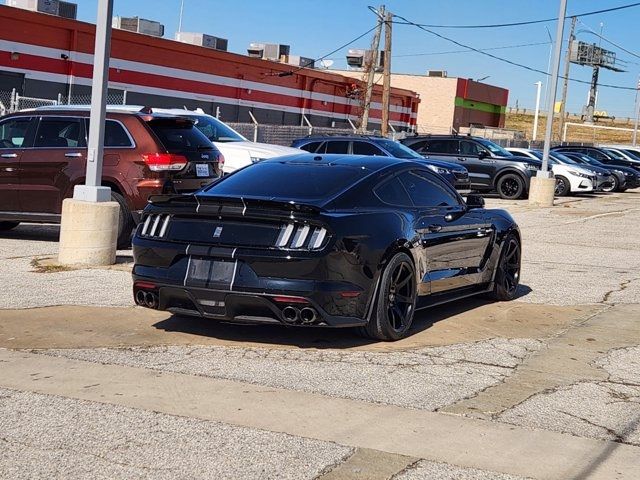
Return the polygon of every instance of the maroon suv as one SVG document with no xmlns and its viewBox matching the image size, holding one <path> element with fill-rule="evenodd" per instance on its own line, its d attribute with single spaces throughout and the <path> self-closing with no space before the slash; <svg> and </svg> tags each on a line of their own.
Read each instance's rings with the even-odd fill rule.
<svg viewBox="0 0 640 480">
<path fill-rule="evenodd" d="M 150 195 L 162 193 L 185 193 L 194 191 L 219 177 L 224 159 L 218 150 L 193 124 L 192 120 L 180 116 L 152 113 L 150 109 L 139 111 L 109 109 L 107 113 L 102 185 L 111 187 L 113 200 L 121 205 L 118 245 L 125 246 L 129 241 L 131 233 Z M 75 185 L 83 183 L 86 169 L 87 141 L 90 109 L 59 106 L 36 109 L 8 115 L 0 119 L 0 230 L 9 230 L 22 222 L 59 223 L 63 199 L 71 197 Z"/>
</svg>

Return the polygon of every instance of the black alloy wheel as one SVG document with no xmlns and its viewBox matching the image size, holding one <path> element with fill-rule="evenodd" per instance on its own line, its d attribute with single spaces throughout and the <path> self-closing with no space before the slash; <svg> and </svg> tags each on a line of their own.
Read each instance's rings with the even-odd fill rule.
<svg viewBox="0 0 640 480">
<path fill-rule="evenodd" d="M 525 186 L 524 181 L 518 174 L 512 173 L 507 173 L 498 179 L 497 188 L 498 193 L 502 199 L 513 200 L 521 198 L 525 191 Z"/>
<path fill-rule="evenodd" d="M 556 176 L 555 192 L 555 196 L 567 196 L 570 192 L 570 183 L 566 177 L 562 176 Z"/>
<path fill-rule="evenodd" d="M 618 178 L 615 176 L 613 176 L 613 181 L 612 185 L 607 187 L 603 187 L 601 190 L 606 193 L 618 191 L 620 186 Z"/>
<path fill-rule="evenodd" d="M 491 296 L 494 300 L 503 301 L 513 300 L 516 296 L 520 280 L 521 258 L 521 247 L 520 242 L 515 234 L 510 233 L 504 241 L 502 252 L 496 271 L 494 289 Z"/>
<path fill-rule="evenodd" d="M 398 253 L 391 260 L 383 272 L 374 310 L 372 317 L 367 325 L 363 329 L 362 333 L 369 338 L 387 341 L 397 340 L 406 336 L 412 324 L 415 310 L 417 288 L 415 270 L 411 258 L 404 253 Z"/>
</svg>

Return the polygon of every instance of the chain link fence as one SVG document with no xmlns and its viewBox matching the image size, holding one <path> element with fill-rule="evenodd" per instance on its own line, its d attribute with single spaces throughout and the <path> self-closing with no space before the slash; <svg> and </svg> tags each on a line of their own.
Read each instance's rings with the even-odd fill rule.
<svg viewBox="0 0 640 480">
<path fill-rule="evenodd" d="M 353 129 L 322 127 L 295 126 L 226 122 L 226 124 L 251 141 L 285 146 L 289 146 L 296 139 L 310 135 L 347 135 L 355 133 Z M 367 131 L 366 134 L 372 135 L 378 133 L 374 131 Z"/>
</svg>

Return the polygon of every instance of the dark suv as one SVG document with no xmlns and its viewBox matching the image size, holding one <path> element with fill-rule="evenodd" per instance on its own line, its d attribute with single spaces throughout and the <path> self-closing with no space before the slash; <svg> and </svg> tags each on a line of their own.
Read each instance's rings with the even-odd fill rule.
<svg viewBox="0 0 640 480">
<path fill-rule="evenodd" d="M 464 190 L 469 188 L 469 175 L 465 167 L 450 162 L 426 159 L 400 143 L 383 137 L 360 135 L 311 135 L 294 141 L 291 146 L 313 153 L 355 155 L 385 156 L 418 161 L 443 177 L 456 188 Z"/>
<path fill-rule="evenodd" d="M 484 138 L 469 136 L 446 135 L 411 136 L 400 141 L 404 144 L 429 160 L 434 158 L 457 163 L 464 166 L 469 172 L 471 189 L 482 191 L 497 191 L 500 196 L 505 199 L 517 199 L 527 196 L 531 177 L 540 169 L 542 162 L 524 157 L 515 156 L 498 145 Z"/>
<path fill-rule="evenodd" d="M 221 155 L 208 139 L 195 127 L 192 120 L 174 115 L 155 115 L 148 108 L 141 111 L 109 108 L 107 114 L 103 163 L 102 184 L 111 188 L 113 200 L 120 204 L 121 211 L 117 245 L 125 247 L 150 195 L 164 193 L 183 193 L 195 191 L 220 176 Z M 0 118 L 0 230 L 9 230 L 22 222 L 59 223 L 63 200 L 73 195 L 74 186 L 83 183 L 86 170 L 87 138 L 90 109 L 59 106 L 27 110 Z"/>
</svg>

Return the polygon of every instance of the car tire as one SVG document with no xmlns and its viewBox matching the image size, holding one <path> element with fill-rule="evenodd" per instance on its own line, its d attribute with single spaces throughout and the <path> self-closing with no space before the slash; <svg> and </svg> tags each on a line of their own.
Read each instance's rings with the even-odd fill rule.
<svg viewBox="0 0 640 480">
<path fill-rule="evenodd" d="M 569 195 L 571 191 L 570 181 L 564 176 L 556 176 L 555 196 L 560 196 L 560 197 Z"/>
<path fill-rule="evenodd" d="M 515 173 L 506 173 L 499 178 L 496 185 L 496 190 L 502 199 L 513 200 L 521 198 L 525 192 L 525 183 L 521 176 Z"/>
<path fill-rule="evenodd" d="M 411 257 L 404 253 L 398 253 L 391 258 L 382 275 L 376 298 L 372 316 L 367 325 L 361 328 L 360 333 L 369 338 L 385 341 L 393 341 L 398 340 L 406 336 L 412 324 L 415 311 L 416 298 L 417 294 L 415 270 Z"/>
<path fill-rule="evenodd" d="M 613 176 L 614 181 L 612 186 L 607 188 L 602 188 L 602 192 L 608 193 L 613 192 L 620 191 L 620 185 L 619 181 L 617 177 Z"/>
<path fill-rule="evenodd" d="M 112 201 L 117 202 L 120 206 L 118 226 L 117 245 L 118 249 L 124 249 L 129 247 L 131 243 L 131 238 L 135 223 L 132 216 L 131 211 L 123 196 L 116 192 L 111 191 L 111 197 Z"/>
<path fill-rule="evenodd" d="M 501 254 L 496 269 L 494 280 L 494 286 L 488 297 L 493 300 L 498 301 L 509 301 L 514 299 L 517 295 L 520 277 L 521 260 L 522 256 L 521 249 L 521 244 L 516 234 L 510 232 L 504 240 Z"/>
<path fill-rule="evenodd" d="M 621 192 L 625 192 L 629 189 L 626 187 L 622 187 L 624 188 L 620 188 L 616 191 L 623 193 Z"/>
<path fill-rule="evenodd" d="M 1 221 L 0 224 L 0 231 L 8 231 L 13 229 L 17 227 L 20 223 L 21 222 Z"/>
</svg>

